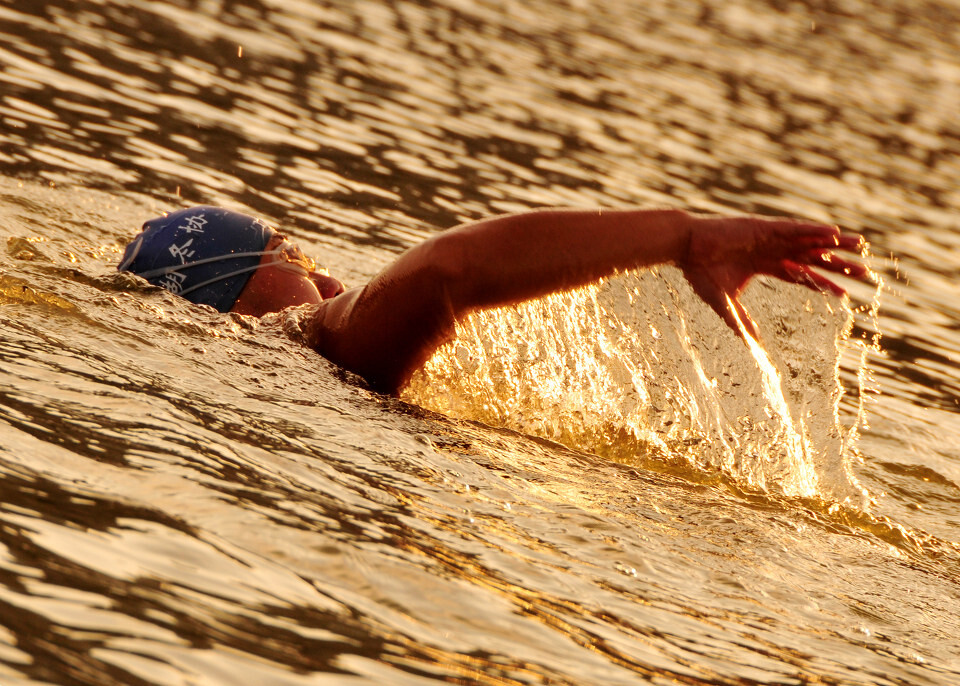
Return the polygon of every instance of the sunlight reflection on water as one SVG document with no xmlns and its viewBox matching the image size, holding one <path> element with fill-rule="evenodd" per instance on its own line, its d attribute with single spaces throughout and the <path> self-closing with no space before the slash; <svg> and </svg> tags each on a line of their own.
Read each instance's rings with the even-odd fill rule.
<svg viewBox="0 0 960 686">
<path fill-rule="evenodd" d="M 64 683 L 440 683 L 724 683 L 937 684 L 960 678 L 956 653 L 960 507 L 957 232 L 960 71 L 955 7 L 948 2 L 835 3 L 547 1 L 168 2 L 13 0 L 0 9 L 0 613 L 0 680 Z M 601 289 L 463 323 L 464 339 L 428 372 L 432 398 L 408 397 L 466 420 L 373 394 L 285 336 L 285 318 L 253 322 L 192 307 L 114 270 L 121 246 L 143 221 L 166 209 L 197 202 L 230 204 L 274 220 L 347 280 L 360 284 L 407 246 L 454 222 L 538 205 L 681 205 L 704 211 L 782 213 L 835 222 L 869 237 L 887 285 L 879 323 L 869 315 L 874 289 L 850 283 L 856 338 L 883 331 L 883 352 L 868 355 L 875 381 L 859 382 L 861 350 L 837 351 L 845 314 L 822 299 L 758 282 L 748 304 L 776 343 L 767 345 L 792 421 L 771 417 L 754 359 L 668 274 L 617 277 Z M 842 446 L 872 385 L 880 386 L 854 455 Z M 825 459 L 781 450 L 787 425 Z M 870 494 L 869 509 L 839 502 L 861 486 Z M 843 399 L 834 388 L 836 357 L 842 352 Z"/>
</svg>

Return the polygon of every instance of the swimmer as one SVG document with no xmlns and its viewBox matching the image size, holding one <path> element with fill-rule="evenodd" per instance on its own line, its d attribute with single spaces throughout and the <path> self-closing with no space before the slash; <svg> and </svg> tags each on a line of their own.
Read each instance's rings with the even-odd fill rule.
<svg viewBox="0 0 960 686">
<path fill-rule="evenodd" d="M 758 338 L 757 327 L 739 300 L 750 278 L 762 274 L 840 296 L 845 290 L 817 270 L 861 279 L 868 272 L 863 265 L 837 256 L 836 250 L 856 251 L 862 244 L 860 236 L 842 236 L 838 227 L 786 219 L 702 216 L 679 210 L 605 210 L 545 209 L 494 217 L 458 226 L 436 235 L 408 250 L 362 287 L 346 290 L 341 282 L 321 271 L 287 238 L 253 217 L 221 208 L 203 206 L 180 210 L 145 223 L 142 231 L 127 247 L 118 269 L 134 273 L 189 300 L 229 312 L 258 317 L 293 306 L 315 305 L 303 326 L 306 343 L 329 360 L 363 377 L 376 390 L 395 394 L 439 346 L 455 337 L 455 321 L 477 310 L 504 306 L 589 284 L 616 272 L 662 264 L 678 266 L 697 294 L 738 334 Z"/>
</svg>

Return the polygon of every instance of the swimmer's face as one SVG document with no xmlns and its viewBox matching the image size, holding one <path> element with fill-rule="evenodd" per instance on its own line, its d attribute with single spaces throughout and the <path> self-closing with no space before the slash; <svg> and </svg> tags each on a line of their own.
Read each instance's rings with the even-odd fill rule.
<svg viewBox="0 0 960 686">
<path fill-rule="evenodd" d="M 259 317 L 272 312 L 277 312 L 292 306 L 320 302 L 344 292 L 344 284 L 324 273 L 316 271 L 313 261 L 305 257 L 298 247 L 291 243 L 280 233 L 273 235 L 266 247 L 267 251 L 281 250 L 280 254 L 266 254 L 261 257 L 261 267 L 254 272 L 241 292 L 231 311 Z"/>
</svg>

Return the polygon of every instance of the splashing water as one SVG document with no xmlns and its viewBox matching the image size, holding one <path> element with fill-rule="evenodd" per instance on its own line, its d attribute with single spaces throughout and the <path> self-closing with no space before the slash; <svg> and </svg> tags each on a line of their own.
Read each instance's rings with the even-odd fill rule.
<svg viewBox="0 0 960 686">
<path fill-rule="evenodd" d="M 820 498 L 865 506 L 866 496 L 850 469 L 860 411 L 852 427 L 843 426 L 839 409 L 844 390 L 839 379 L 840 352 L 859 343 L 850 339 L 855 314 L 848 307 L 814 293 L 798 295 L 796 287 L 762 280 L 749 288 L 744 301 L 757 318 L 765 342 L 743 344 L 695 295 L 676 269 L 668 268 L 620 275 L 600 285 L 493 312 L 477 313 L 458 326 L 458 339 L 438 352 L 405 390 L 404 399 L 453 416 L 477 420 L 558 441 L 570 447 L 651 469 L 674 471 L 701 482 L 732 477 L 738 487 L 791 497 Z"/>
</svg>

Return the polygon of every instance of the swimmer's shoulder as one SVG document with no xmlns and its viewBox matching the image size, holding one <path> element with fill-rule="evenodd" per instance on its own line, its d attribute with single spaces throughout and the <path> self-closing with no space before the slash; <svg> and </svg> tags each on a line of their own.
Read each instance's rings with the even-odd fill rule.
<svg viewBox="0 0 960 686">
<path fill-rule="evenodd" d="M 328 360 L 364 378 L 371 387 L 381 392 L 392 393 L 403 385 L 413 369 L 425 361 L 424 351 L 432 352 L 436 345 L 425 345 L 426 338 L 419 328 L 418 321 L 409 321 L 403 299 L 399 303 L 392 293 L 385 295 L 381 284 L 375 283 L 352 289 L 318 304 L 308 321 L 302 322 L 303 342 Z"/>
</svg>

